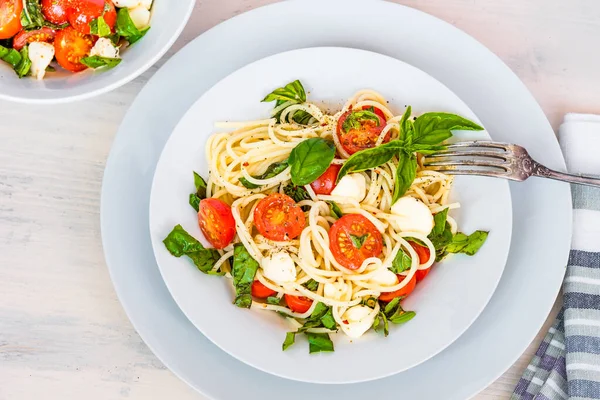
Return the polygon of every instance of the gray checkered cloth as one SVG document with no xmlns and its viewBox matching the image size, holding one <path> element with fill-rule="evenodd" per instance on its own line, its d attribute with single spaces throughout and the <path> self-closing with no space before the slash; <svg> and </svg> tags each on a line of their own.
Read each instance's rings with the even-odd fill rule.
<svg viewBox="0 0 600 400">
<path fill-rule="evenodd" d="M 569 399 L 573 400 L 600 399 L 600 189 L 572 185 L 574 213 L 572 249 L 570 253 L 563 290 L 564 296 L 564 305 L 553 326 L 551 327 L 516 387 L 510 400 L 550 400 Z M 600 116 L 575 114 L 568 114 L 559 132 L 559 139 L 570 172 L 600 175 L 600 158 L 597 154 L 600 150 Z"/>
</svg>

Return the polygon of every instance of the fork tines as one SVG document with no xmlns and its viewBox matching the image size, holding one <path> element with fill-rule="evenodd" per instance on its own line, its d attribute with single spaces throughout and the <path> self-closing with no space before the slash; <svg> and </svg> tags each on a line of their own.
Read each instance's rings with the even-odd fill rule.
<svg viewBox="0 0 600 400">
<path fill-rule="evenodd" d="M 428 169 L 450 174 L 471 175 L 498 176 L 505 176 L 510 172 L 511 160 L 513 157 L 512 145 L 503 143 L 479 141 L 469 141 L 448 145 L 446 149 L 431 155 L 426 155 L 423 161 L 423 165 Z"/>
</svg>

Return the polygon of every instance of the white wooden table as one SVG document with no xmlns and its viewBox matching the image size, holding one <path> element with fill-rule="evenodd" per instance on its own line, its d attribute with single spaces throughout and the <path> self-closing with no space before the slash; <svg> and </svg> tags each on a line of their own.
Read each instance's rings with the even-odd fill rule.
<svg viewBox="0 0 600 400">
<path fill-rule="evenodd" d="M 135 81 L 109 94 L 79 103 L 54 106 L 32 106 L 0 102 L 0 400 L 59 399 L 202 399 L 199 395 L 167 370 L 147 348 L 133 329 L 118 301 L 108 276 L 101 247 L 99 223 L 99 198 L 104 165 L 113 137 L 124 114 L 138 92 L 161 64 L 185 44 L 209 28 L 237 14 L 275 0 L 198 0 L 194 13 L 185 31 L 174 47 L 160 63 Z M 475 37 L 497 54 L 518 74 L 539 101 L 555 129 L 565 112 L 600 112 L 600 58 L 597 47 L 600 36 L 600 3 L 596 0 L 398 0 L 403 3 L 445 19 Z M 480 399 L 507 399 L 541 339 L 546 327 L 519 361 L 496 382 L 475 398 Z"/>
</svg>

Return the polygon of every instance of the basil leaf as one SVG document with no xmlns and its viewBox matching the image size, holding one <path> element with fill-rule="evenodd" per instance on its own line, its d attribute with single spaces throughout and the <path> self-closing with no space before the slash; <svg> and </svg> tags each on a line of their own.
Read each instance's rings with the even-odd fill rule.
<svg viewBox="0 0 600 400">
<path fill-rule="evenodd" d="M 383 327 L 384 337 L 387 337 L 389 334 L 389 327 L 388 320 L 385 314 L 386 313 L 380 312 L 379 314 L 383 322 Z"/>
<path fill-rule="evenodd" d="M 278 175 L 286 170 L 288 166 L 288 161 L 277 162 L 272 164 L 267 167 L 266 171 L 262 174 L 257 176 L 253 176 L 254 178 L 259 179 L 266 179 L 274 177 Z M 239 179 L 240 183 L 245 187 L 249 189 L 256 189 L 262 186 L 249 182 L 246 178 L 243 177 Z"/>
<path fill-rule="evenodd" d="M 297 186 L 292 183 L 287 184 L 283 190 L 285 194 L 292 198 L 294 201 L 299 202 L 305 200 L 311 200 L 310 196 L 307 190 L 302 186 Z"/>
<path fill-rule="evenodd" d="M 336 183 L 340 181 L 342 177 L 349 173 L 363 171 L 377 167 L 391 160 L 398 152 L 398 150 L 404 149 L 404 144 L 398 139 L 376 147 L 360 151 L 350 156 L 339 171 Z"/>
<path fill-rule="evenodd" d="M 251 288 L 257 270 L 259 265 L 257 261 L 252 258 L 243 244 L 236 244 L 234 247 L 234 259 L 232 271 L 233 281 L 236 292 L 236 297 L 234 301 L 234 304 L 242 308 L 250 308 L 252 301 L 251 292 Z"/>
<path fill-rule="evenodd" d="M 207 249 L 196 239 L 183 229 L 181 225 L 176 225 L 173 229 L 163 241 L 168 251 L 175 257 L 180 257 L 184 255 L 190 258 L 199 270 L 206 273 L 212 269 L 220 257 L 218 251 L 211 249 Z"/>
<path fill-rule="evenodd" d="M 343 214 L 338 204 L 332 201 L 329 201 L 330 209 L 330 215 L 335 218 L 338 219 L 342 217 L 344 215 Z"/>
<path fill-rule="evenodd" d="M 372 111 L 366 110 L 359 111 L 354 111 L 349 114 L 344 121 L 342 125 L 342 132 L 345 133 L 349 132 L 352 129 L 360 129 L 363 122 L 368 121 L 375 121 L 377 125 L 375 126 L 380 126 L 380 121 L 379 116 Z"/>
<path fill-rule="evenodd" d="M 376 316 L 372 325 L 372 328 L 377 332 L 381 331 L 380 330 L 380 317 L 379 312 L 377 316 Z"/>
<path fill-rule="evenodd" d="M 404 312 L 403 310 L 403 312 L 390 318 L 389 321 L 395 324 L 403 324 L 409 321 L 416 316 L 416 313 L 412 311 Z"/>
<path fill-rule="evenodd" d="M 281 301 L 281 299 L 275 296 L 271 296 L 267 297 L 267 303 L 273 305 L 280 305 Z"/>
<path fill-rule="evenodd" d="M 306 100 L 306 94 L 302 84 L 299 80 L 296 80 L 290 83 L 289 83 L 283 87 L 276 89 L 265 97 L 261 102 L 269 102 L 279 100 L 284 102 L 288 101 L 292 101 L 296 103 L 304 103 Z"/>
<path fill-rule="evenodd" d="M 485 242 L 488 236 L 489 232 L 483 231 L 478 230 L 468 236 L 460 232 L 455 235 L 454 236 L 451 243 L 447 246 L 446 250 L 450 253 L 462 253 L 466 254 L 470 256 L 474 255 L 481 247 Z"/>
<path fill-rule="evenodd" d="M 417 152 L 426 155 L 428 155 L 436 153 L 447 148 L 447 146 L 443 145 L 418 144 L 413 144 L 409 146 L 411 152 Z"/>
<path fill-rule="evenodd" d="M 435 214 L 434 217 L 434 226 L 430 234 L 430 235 L 435 236 L 437 236 L 442 235 L 445 229 L 447 220 L 447 215 L 449 210 L 450 209 L 446 208 L 441 211 Z"/>
<path fill-rule="evenodd" d="M 285 339 L 282 345 L 282 350 L 284 351 L 288 348 L 295 343 L 295 337 L 296 333 L 294 332 L 287 332 L 286 335 Z"/>
<path fill-rule="evenodd" d="M 292 117 L 292 120 L 297 123 L 303 125 L 309 125 L 314 117 L 309 113 L 305 111 L 301 110 L 296 110 L 298 111 L 295 111 Z"/>
<path fill-rule="evenodd" d="M 318 289 L 319 285 L 319 283 L 313 279 L 310 279 L 310 280 L 303 284 L 303 286 L 307 288 L 308 290 L 315 291 Z"/>
<path fill-rule="evenodd" d="M 334 346 L 332 341 L 327 333 L 317 333 L 307 332 L 306 334 L 308 339 L 309 345 L 309 352 L 310 354 L 318 352 L 334 352 Z"/>
<path fill-rule="evenodd" d="M 308 319 L 314 321 L 319 320 L 325 315 L 329 308 L 328 306 L 321 302 L 319 302 L 311 314 L 310 318 Z"/>
<path fill-rule="evenodd" d="M 389 269 L 396 274 L 409 270 L 411 268 L 412 262 L 411 258 L 401 247 L 392 262 L 392 267 Z"/>
<path fill-rule="evenodd" d="M 142 30 L 141 31 L 136 27 L 131 18 L 129 12 L 127 8 L 120 8 L 117 14 L 116 33 L 121 37 L 125 37 L 131 46 L 136 42 L 140 40 L 146 34 L 150 28 L 149 27 Z"/>
<path fill-rule="evenodd" d="M 412 111 L 412 107 L 408 106 L 399 123 L 400 129 L 400 133 L 399 135 L 400 139 L 404 140 L 412 144 L 412 137 L 414 130 L 413 124 L 410 118 Z"/>
<path fill-rule="evenodd" d="M 477 124 L 460 116 L 451 113 L 431 112 L 422 115 L 417 118 L 414 123 L 414 127 L 415 133 L 413 143 L 418 144 L 422 144 L 435 145 L 440 143 L 452 136 L 451 130 L 483 130 L 483 128 Z"/>
<path fill-rule="evenodd" d="M 300 143 L 291 151 L 288 162 L 291 167 L 291 181 L 296 185 L 303 186 L 311 183 L 324 173 L 330 165 L 335 155 L 335 146 L 330 142 L 321 138 L 310 138 Z"/>
<path fill-rule="evenodd" d="M 198 213 L 199 209 L 199 204 L 202 199 L 206 198 L 206 193 L 207 185 L 204 179 L 200 175 L 193 171 L 194 179 L 194 184 L 196 188 L 196 192 L 189 195 L 189 203 Z"/>
<path fill-rule="evenodd" d="M 17 50 L 0 46 L 0 59 L 8 63 L 14 68 L 18 65 L 21 60 L 21 55 Z"/>
<path fill-rule="evenodd" d="M 106 69 L 111 69 L 118 65 L 123 59 L 117 58 L 113 58 L 103 57 L 95 55 L 96 56 L 90 56 L 82 58 L 80 62 L 90 68 L 96 69 L 97 68 L 106 67 Z"/>
<path fill-rule="evenodd" d="M 127 37 L 127 40 L 129 44 L 129 46 L 131 46 L 143 38 L 150 29 L 150 27 L 147 27 L 140 31 L 141 32 L 137 35 L 135 35 Z"/>
<path fill-rule="evenodd" d="M 446 247 L 453 241 L 453 235 L 449 224 L 447 221 L 447 216 L 448 210 L 447 208 L 434 215 L 434 226 L 431 233 L 428 236 L 436 250 L 436 261 L 441 261 L 446 256 L 447 252 Z"/>
<path fill-rule="evenodd" d="M 25 0 L 23 6 L 24 6 L 20 16 L 20 21 L 23 29 L 28 31 L 31 30 L 38 29 L 44 26 L 49 27 L 53 29 L 62 29 L 68 26 L 68 23 L 60 25 L 54 24 L 46 21 L 42 13 L 41 6 L 39 0 Z"/>
<path fill-rule="evenodd" d="M 28 74 L 30 70 L 31 66 L 31 61 L 29 57 L 28 46 L 24 46 L 20 51 L 21 58 L 17 65 L 13 67 L 17 75 L 21 78 Z"/>
<path fill-rule="evenodd" d="M 398 155 L 399 159 L 399 162 L 395 179 L 394 191 L 393 193 L 392 204 L 402 197 L 410 187 L 416 176 L 417 162 L 415 155 L 412 153 L 407 153 L 404 151 L 400 151 Z"/>
<path fill-rule="evenodd" d="M 362 235 L 363 236 L 358 236 L 351 234 L 350 233 L 350 237 L 353 244 L 357 249 L 360 249 L 363 245 L 368 236 L 368 234 Z"/>
<path fill-rule="evenodd" d="M 374 308 L 377 302 L 377 298 L 376 298 L 372 296 L 362 301 L 362 304 L 365 305 L 370 308 Z"/>
<path fill-rule="evenodd" d="M 335 320 L 332 314 L 332 311 L 330 307 L 327 312 L 324 316 L 321 317 L 321 322 L 324 327 L 331 330 L 335 330 L 337 329 L 337 325 Z"/>
<path fill-rule="evenodd" d="M 100 37 L 106 37 L 112 35 L 111 27 L 107 23 L 102 15 L 94 19 L 89 23 L 90 27 L 90 32 L 92 35 L 96 35 Z M 104 3 L 107 4 L 109 3 Z"/>
<path fill-rule="evenodd" d="M 394 315 L 398 309 L 401 298 L 402 297 L 396 297 L 387 304 L 384 308 L 383 313 L 388 317 L 390 317 Z"/>
</svg>

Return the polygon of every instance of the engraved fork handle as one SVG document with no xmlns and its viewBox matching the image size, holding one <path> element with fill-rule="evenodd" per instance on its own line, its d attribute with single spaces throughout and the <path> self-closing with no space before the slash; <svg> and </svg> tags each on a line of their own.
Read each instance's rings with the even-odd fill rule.
<svg viewBox="0 0 600 400">
<path fill-rule="evenodd" d="M 583 175 L 583 174 L 580 175 L 560 172 L 548 168 L 535 161 L 532 167 L 531 176 L 543 177 L 566 182 L 596 187 L 600 187 L 600 176 Z"/>
</svg>

